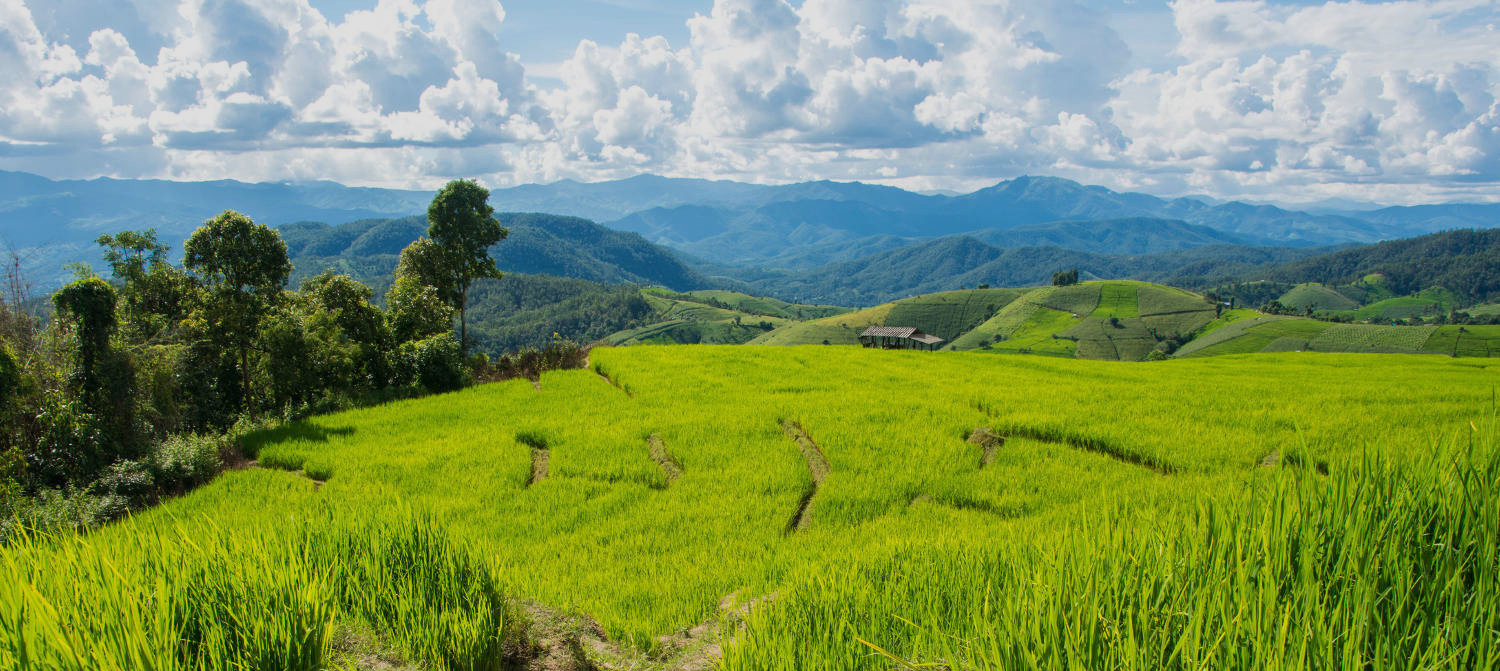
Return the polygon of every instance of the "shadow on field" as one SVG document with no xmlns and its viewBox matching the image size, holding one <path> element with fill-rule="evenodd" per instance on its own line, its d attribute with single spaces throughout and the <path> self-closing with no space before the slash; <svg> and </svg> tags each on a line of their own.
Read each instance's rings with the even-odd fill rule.
<svg viewBox="0 0 1500 671">
<path fill-rule="evenodd" d="M 333 436 L 343 437 L 354 433 L 354 428 L 347 426 L 328 428 L 306 422 L 300 421 L 271 428 L 252 431 L 239 439 L 240 448 L 246 459 L 257 459 L 262 448 L 269 445 L 292 441 L 326 442 Z"/>
</svg>

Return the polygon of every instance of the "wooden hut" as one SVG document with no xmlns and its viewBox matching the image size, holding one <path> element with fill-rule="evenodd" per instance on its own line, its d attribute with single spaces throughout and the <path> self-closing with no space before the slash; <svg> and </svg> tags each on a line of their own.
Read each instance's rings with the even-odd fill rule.
<svg viewBox="0 0 1500 671">
<path fill-rule="evenodd" d="M 936 350 L 945 339 L 933 335 L 927 334 L 913 327 L 874 326 L 866 329 L 859 337 L 861 344 L 867 348 L 894 349 L 908 349 L 930 351 Z"/>
</svg>

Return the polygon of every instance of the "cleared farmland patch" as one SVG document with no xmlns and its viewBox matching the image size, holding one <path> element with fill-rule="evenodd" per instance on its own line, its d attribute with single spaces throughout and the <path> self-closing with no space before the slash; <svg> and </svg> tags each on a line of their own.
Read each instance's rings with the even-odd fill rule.
<svg viewBox="0 0 1500 671">
<path fill-rule="evenodd" d="M 1038 302 L 1045 307 L 1077 315 L 1081 317 L 1090 315 L 1100 304 L 1101 288 L 1108 284 L 1093 282 L 1069 286 L 1059 287 L 1045 295 L 1038 298 Z"/>
<path fill-rule="evenodd" d="M 1098 305 L 1089 316 L 1095 318 L 1106 319 L 1110 317 L 1122 318 L 1134 318 L 1140 315 L 1137 293 L 1138 287 L 1132 284 L 1120 283 L 1104 283 L 1099 288 L 1099 298 Z"/>
<path fill-rule="evenodd" d="M 1088 318 L 1057 335 L 1077 342 L 1077 357 L 1086 359 L 1124 361 L 1140 361 L 1158 342 L 1143 320 L 1138 318 L 1115 319 L 1103 318 Z"/>
<path fill-rule="evenodd" d="M 1447 354 L 1457 357 L 1500 357 L 1500 325 L 1477 325 L 1465 326 L 1449 325 L 1439 327 L 1423 345 L 1424 351 Z"/>
<path fill-rule="evenodd" d="M 948 340 L 952 340 L 972 330 L 1022 295 L 1025 291 L 1014 289 L 978 289 L 953 292 L 946 292 L 897 301 L 886 318 L 886 325 L 912 326 Z"/>
<path fill-rule="evenodd" d="M 1335 324 L 1323 330 L 1310 339 L 1310 347 L 1318 351 L 1333 352 L 1420 352 L 1428 339 L 1437 331 L 1437 326 L 1382 326 L 1355 324 Z"/>
<path fill-rule="evenodd" d="M 1176 352 L 1176 357 L 1208 356 L 1259 352 L 1276 340 L 1285 337 L 1298 337 L 1310 339 L 1330 327 L 1329 323 L 1304 318 L 1264 315 L 1239 320 L 1189 342 Z"/>
<path fill-rule="evenodd" d="M 1075 341 L 1056 337 L 1081 321 L 1070 313 L 1041 306 L 1031 306 L 1025 320 L 1000 341 L 993 344 L 991 350 L 997 352 L 1042 354 L 1056 356 L 1073 357 L 1078 345 Z"/>
</svg>

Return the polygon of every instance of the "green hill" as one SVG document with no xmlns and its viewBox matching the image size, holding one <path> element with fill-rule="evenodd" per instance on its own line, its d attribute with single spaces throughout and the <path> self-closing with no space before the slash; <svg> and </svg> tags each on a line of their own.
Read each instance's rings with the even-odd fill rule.
<svg viewBox="0 0 1500 671">
<path fill-rule="evenodd" d="M 972 289 L 937 293 L 909 298 L 854 312 L 788 325 L 749 342 L 758 345 L 858 344 L 858 334 L 870 326 L 911 326 L 949 340 L 959 337 L 975 328 L 1025 292 L 1017 289 Z"/>
<path fill-rule="evenodd" d="M 601 342 L 611 345 L 664 344 L 741 344 L 752 340 L 780 327 L 784 327 L 810 317 L 822 317 L 846 313 L 848 308 L 802 305 L 729 291 L 713 290 L 675 293 L 661 288 L 640 290 L 641 297 L 651 308 L 652 314 L 642 320 L 648 323 L 602 337 Z"/>
<path fill-rule="evenodd" d="M 1360 303 L 1324 285 L 1308 283 L 1295 286 L 1278 299 L 1282 305 L 1297 311 L 1347 311 L 1357 309 Z"/>
<path fill-rule="evenodd" d="M 840 316 L 787 325 L 750 342 L 762 345 L 857 344 L 858 333 L 869 326 L 912 326 L 948 340 L 943 349 L 1035 354 L 1109 360 L 1142 360 L 1166 341 L 1182 341 L 1215 318 L 1216 306 L 1192 292 L 1142 282 L 1100 281 L 1065 287 L 1045 287 L 1034 289 L 981 289 L 946 292 L 915 297 Z"/>
</svg>

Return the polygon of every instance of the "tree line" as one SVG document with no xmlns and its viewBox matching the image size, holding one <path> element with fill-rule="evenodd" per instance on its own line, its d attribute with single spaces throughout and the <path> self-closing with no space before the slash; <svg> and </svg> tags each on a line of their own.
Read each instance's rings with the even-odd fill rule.
<svg viewBox="0 0 1500 671">
<path fill-rule="evenodd" d="M 75 269 L 79 277 L 50 295 L 48 320 L 34 316 L 16 265 L 0 295 L 0 517 L 9 518 L 49 501 L 116 510 L 207 480 L 233 452 L 223 436 L 260 418 L 293 418 L 355 404 L 457 389 L 486 372 L 488 358 L 468 355 L 468 299 L 475 280 L 501 277 L 488 250 L 507 236 L 488 203 L 488 191 L 471 180 L 454 180 L 438 191 L 427 211 L 428 233 L 402 250 L 385 310 L 372 303 L 373 290 L 349 276 L 324 271 L 290 290 L 288 249 L 276 231 L 232 210 L 209 219 L 184 242 L 181 266 L 173 265 L 153 229 L 98 237 L 110 277 L 99 277 L 84 265 Z"/>
</svg>

